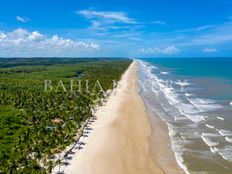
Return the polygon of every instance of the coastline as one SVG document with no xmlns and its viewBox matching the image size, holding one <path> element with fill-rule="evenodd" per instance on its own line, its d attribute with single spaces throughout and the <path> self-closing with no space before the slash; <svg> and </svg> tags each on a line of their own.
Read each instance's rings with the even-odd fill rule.
<svg viewBox="0 0 232 174">
<path fill-rule="evenodd" d="M 152 130 L 150 139 L 151 147 L 151 151 L 157 162 L 161 167 L 165 174 L 184 174 L 184 172 L 178 164 L 173 151 L 168 128 L 165 122 L 162 121 L 160 117 L 145 104 L 147 114 L 150 122 L 151 130 Z"/>
<path fill-rule="evenodd" d="M 156 161 L 164 172 L 166 174 L 183 174 L 185 173 L 181 167 L 178 164 L 175 154 L 172 149 L 172 145 L 167 124 L 162 120 L 161 119 L 159 115 L 154 111 L 153 107 L 148 104 L 150 103 L 146 101 L 146 98 L 150 96 L 144 96 L 140 93 L 140 89 L 138 93 L 143 100 L 144 106 L 146 110 L 147 117 L 149 121 L 151 130 L 150 141 L 150 150 Z M 139 77 L 138 73 L 137 76 Z"/>
<path fill-rule="evenodd" d="M 221 173 L 231 173 L 231 143 L 226 137 L 231 135 L 231 110 L 228 100 L 221 95 L 215 94 L 211 91 L 207 94 L 207 89 L 222 91 L 223 87 L 228 88 L 221 82 L 216 82 L 214 75 L 214 67 L 210 68 L 205 72 L 203 70 L 198 73 L 209 73 L 209 79 L 215 79 L 215 87 L 205 78 L 202 82 L 202 75 L 196 75 L 196 71 L 192 70 L 186 72 L 190 67 L 198 68 L 201 60 L 191 59 L 178 62 L 178 58 L 174 60 L 170 59 L 163 60 L 163 59 L 154 58 L 152 59 L 142 59 L 138 60 L 139 64 L 138 76 L 143 85 L 139 88 L 139 93 L 144 100 L 147 111 L 153 127 L 152 140 L 154 148 L 150 149 L 156 154 L 161 154 L 157 161 L 167 174 L 169 172 L 165 169 L 170 169 L 172 161 L 177 163 L 182 173 L 202 173 L 206 172 L 214 174 Z M 161 137 L 168 140 L 169 146 L 159 150 L 159 146 L 155 145 L 160 142 L 156 137 L 162 134 L 163 131 L 168 132 L 169 138 L 165 132 Z M 213 66 L 213 61 L 208 60 L 204 62 Z M 219 62 L 223 65 L 229 62 L 221 60 Z M 175 157 L 175 159 L 166 158 L 165 156 Z M 173 152 L 171 155 L 167 154 L 168 151 Z M 178 71 L 173 71 L 177 67 Z M 221 96 L 216 99 L 216 95 Z M 221 86 L 219 89 L 217 85 Z"/>
<path fill-rule="evenodd" d="M 143 100 L 138 91 L 137 61 L 134 61 L 127 70 L 122 77 L 117 88 L 114 89 L 107 102 L 102 106 L 98 108 L 95 114 L 96 118 L 89 126 L 88 135 L 82 138 L 82 147 L 76 150 L 76 153 L 71 158 L 68 165 L 63 169 L 66 174 L 80 173 L 85 174 L 109 174 L 107 173 L 116 174 L 149 174 L 153 173 L 158 174 L 163 174 L 169 172 L 176 174 L 178 167 L 175 162 L 162 165 L 164 161 L 160 160 L 160 156 L 166 150 L 161 148 L 164 146 L 167 147 L 167 139 L 162 137 L 165 132 L 168 138 L 168 130 L 162 129 L 163 133 L 159 131 L 153 134 L 155 129 L 152 128 L 149 116 Z M 156 153 L 161 150 L 162 150 L 162 153 Z M 168 155 L 173 155 L 172 153 L 168 153 Z M 170 168 L 167 171 L 166 167 Z M 158 141 L 151 141 L 154 139 Z"/>
</svg>

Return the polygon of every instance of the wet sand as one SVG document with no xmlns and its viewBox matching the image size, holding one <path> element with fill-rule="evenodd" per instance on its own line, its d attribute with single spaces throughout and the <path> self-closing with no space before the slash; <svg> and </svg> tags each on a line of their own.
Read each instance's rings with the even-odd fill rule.
<svg viewBox="0 0 232 174">
<path fill-rule="evenodd" d="M 151 143 L 151 152 L 152 152 L 155 159 L 162 169 L 166 174 L 184 174 L 184 171 L 179 167 L 175 158 L 174 152 L 172 150 L 170 138 L 168 133 L 169 133 L 167 126 L 159 117 L 159 116 L 152 111 L 147 108 L 147 112 L 149 120 L 150 120 L 152 132 L 151 133 L 150 139 Z"/>
</svg>

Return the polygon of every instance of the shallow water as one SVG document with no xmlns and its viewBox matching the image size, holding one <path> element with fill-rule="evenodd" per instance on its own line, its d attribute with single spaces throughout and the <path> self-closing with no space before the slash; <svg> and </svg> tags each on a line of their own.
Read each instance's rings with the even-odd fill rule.
<svg viewBox="0 0 232 174">
<path fill-rule="evenodd" d="M 232 59 L 197 59 L 171 59 L 147 59 L 139 60 L 139 67 L 140 93 L 144 98 L 154 112 L 158 114 L 163 121 L 167 123 L 172 144 L 172 148 L 178 163 L 186 173 L 232 174 L 232 107 L 230 103 L 232 100 L 232 71 L 229 70 L 232 65 Z"/>
</svg>

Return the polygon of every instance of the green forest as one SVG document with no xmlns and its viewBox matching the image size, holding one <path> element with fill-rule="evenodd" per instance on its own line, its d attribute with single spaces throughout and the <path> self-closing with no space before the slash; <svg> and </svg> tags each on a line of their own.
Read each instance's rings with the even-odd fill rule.
<svg viewBox="0 0 232 174">
<path fill-rule="evenodd" d="M 0 153 L 0 173 L 29 173 L 50 173 L 53 167 L 61 161 L 54 161 L 50 160 L 55 154 L 60 152 L 73 142 L 75 141 L 77 131 L 86 120 L 93 116 L 92 111 L 97 104 L 101 104 L 101 100 L 105 97 L 104 92 L 114 87 L 114 81 L 119 81 L 121 77 L 132 61 L 131 59 L 113 58 L 0 58 Z M 70 89 L 70 82 L 82 83 L 84 87 Z M 45 80 L 51 82 L 49 90 L 45 90 Z M 102 89 L 95 85 L 97 81 L 101 84 Z M 87 82 L 88 88 L 85 87 Z"/>
</svg>

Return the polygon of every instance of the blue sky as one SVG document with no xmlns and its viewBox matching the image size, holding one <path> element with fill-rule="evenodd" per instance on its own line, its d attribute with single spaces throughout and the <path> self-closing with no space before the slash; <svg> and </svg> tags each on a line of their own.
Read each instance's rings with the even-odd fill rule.
<svg viewBox="0 0 232 174">
<path fill-rule="evenodd" d="M 115 1 L 103 0 L 22 0 L 18 1 L 14 0 L 2 0 L 0 7 L 0 57 L 24 56 L 28 57 L 35 56 L 62 56 L 79 57 L 83 56 L 140 57 L 172 57 L 232 56 L 232 0 L 226 0 L 144 0 L 119 0 Z"/>
</svg>

